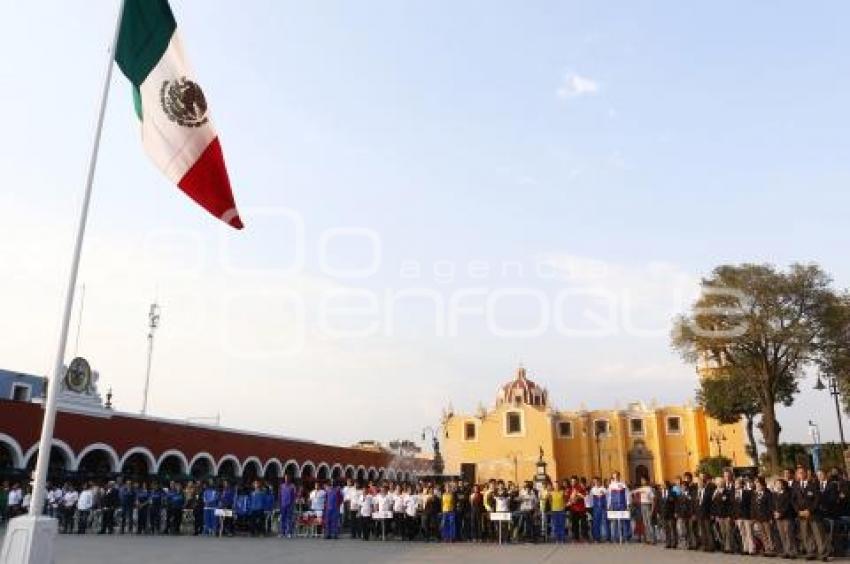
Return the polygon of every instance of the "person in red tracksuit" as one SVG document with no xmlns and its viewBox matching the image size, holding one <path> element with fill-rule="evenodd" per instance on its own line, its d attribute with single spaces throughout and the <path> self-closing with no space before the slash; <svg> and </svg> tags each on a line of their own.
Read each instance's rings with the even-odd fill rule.
<svg viewBox="0 0 850 564">
<path fill-rule="evenodd" d="M 570 484 L 566 491 L 566 496 L 568 500 L 568 505 L 573 541 L 588 540 L 588 528 L 585 499 L 587 492 L 585 488 L 579 481 L 576 475 L 570 478 Z"/>
</svg>

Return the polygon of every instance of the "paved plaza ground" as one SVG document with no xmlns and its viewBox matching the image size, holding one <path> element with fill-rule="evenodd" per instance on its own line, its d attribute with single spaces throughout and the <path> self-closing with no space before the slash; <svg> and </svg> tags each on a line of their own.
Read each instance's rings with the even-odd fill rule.
<svg viewBox="0 0 850 564">
<path fill-rule="evenodd" d="M 57 564 L 176 564 L 329 563 L 348 564 L 461 562 L 465 564 L 523 564 L 527 563 L 628 564 L 700 563 L 727 564 L 742 562 L 777 562 L 769 559 L 666 550 L 662 548 L 637 545 L 519 545 L 437 544 L 347 540 L 327 541 L 312 539 L 281 540 L 273 538 L 256 539 L 244 538 L 218 539 L 201 539 L 190 537 L 140 537 L 122 536 L 102 537 L 88 535 L 84 537 L 60 536 L 57 547 Z"/>
</svg>

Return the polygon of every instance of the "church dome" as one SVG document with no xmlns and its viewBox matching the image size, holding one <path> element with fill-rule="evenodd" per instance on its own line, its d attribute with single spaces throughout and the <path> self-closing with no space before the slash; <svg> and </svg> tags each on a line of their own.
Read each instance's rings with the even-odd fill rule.
<svg viewBox="0 0 850 564">
<path fill-rule="evenodd" d="M 499 390 L 497 400 L 497 405 L 506 404 L 510 404 L 518 406 L 523 404 L 544 407 L 547 405 L 548 393 L 546 389 L 539 386 L 534 382 L 527 378 L 526 369 L 521 365 L 517 370 L 515 378 L 502 386 Z"/>
</svg>

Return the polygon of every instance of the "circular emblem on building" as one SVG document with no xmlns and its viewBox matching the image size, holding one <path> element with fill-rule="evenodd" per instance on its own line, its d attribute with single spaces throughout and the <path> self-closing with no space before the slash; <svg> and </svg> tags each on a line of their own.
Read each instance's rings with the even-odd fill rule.
<svg viewBox="0 0 850 564">
<path fill-rule="evenodd" d="M 207 109 L 207 103 L 201 87 L 195 82 L 184 77 L 178 79 L 163 81 L 160 91 L 160 98 L 162 110 L 170 120 L 183 127 L 200 127 L 208 122 Z"/>
<path fill-rule="evenodd" d="M 65 378 L 65 384 L 69 390 L 79 393 L 83 393 L 87 391 L 91 383 L 91 369 L 89 364 L 84 358 L 78 357 L 73 359 L 67 370 Z"/>
</svg>

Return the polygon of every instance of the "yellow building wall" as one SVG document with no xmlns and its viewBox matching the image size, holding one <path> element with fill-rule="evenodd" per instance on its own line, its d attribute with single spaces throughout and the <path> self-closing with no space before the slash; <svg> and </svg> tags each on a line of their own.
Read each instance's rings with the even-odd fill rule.
<svg viewBox="0 0 850 564">
<path fill-rule="evenodd" d="M 545 408 L 525 405 L 520 408 L 502 404 L 482 417 L 458 415 L 450 416 L 444 423 L 446 437 L 443 442 L 443 453 L 447 474 L 461 474 L 461 463 L 476 463 L 476 480 L 501 479 L 508 481 L 531 479 L 535 473 L 540 449 L 544 450 L 544 459 L 548 465 L 547 472 L 551 473 L 557 470 L 553 454 L 552 426 Z M 522 418 L 522 432 L 516 435 L 507 435 L 506 430 L 506 416 L 507 412 L 519 412 Z M 476 439 L 467 441 L 464 437 L 464 427 L 467 422 L 476 424 Z"/>
<path fill-rule="evenodd" d="M 686 471 L 694 471 L 700 459 L 719 454 L 716 443 L 709 440 L 714 432 L 726 439 L 721 441 L 720 451 L 738 466 L 752 464 L 745 452 L 745 432 L 742 424 L 722 425 L 706 416 L 702 408 L 689 406 L 650 408 L 635 403 L 625 410 L 600 410 L 576 412 L 556 412 L 542 406 L 503 404 L 478 416 L 450 415 L 444 421 L 446 436 L 442 442 L 447 474 L 461 474 L 461 463 L 476 464 L 476 480 L 501 479 L 506 481 L 529 480 L 534 476 L 541 447 L 550 477 L 560 479 L 575 475 L 590 477 L 595 475 L 610 476 L 613 471 L 619 471 L 626 481 L 636 480 L 636 462 L 645 465 L 652 481 L 669 480 Z M 522 433 L 510 437 L 506 432 L 506 413 L 512 411 L 522 413 Z M 608 420 L 610 432 L 597 439 L 594 432 L 595 420 Z M 464 426 L 468 421 L 476 426 L 475 440 L 464 439 Z M 643 433 L 632 433 L 630 419 L 643 419 Z M 681 430 L 675 432 L 668 429 L 668 417 L 679 417 Z M 559 421 L 568 421 L 571 426 L 571 435 L 560 437 Z"/>
</svg>

